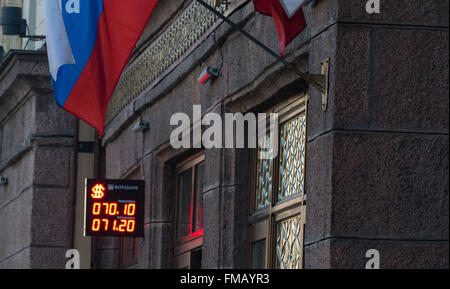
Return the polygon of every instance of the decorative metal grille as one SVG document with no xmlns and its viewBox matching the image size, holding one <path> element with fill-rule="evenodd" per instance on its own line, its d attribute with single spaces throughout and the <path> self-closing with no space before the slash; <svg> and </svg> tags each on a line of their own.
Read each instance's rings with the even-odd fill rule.
<svg viewBox="0 0 450 289">
<path fill-rule="evenodd" d="M 171 26 L 156 40 L 142 54 L 125 73 L 121 78 L 111 99 L 108 107 L 106 119 L 107 124 L 127 105 L 155 82 L 159 78 L 179 59 L 186 53 L 217 20 L 217 16 L 212 13 L 195 1 L 194 1 Z M 227 8 L 227 3 L 225 2 L 217 7 L 217 10 L 224 13 Z M 205 0 L 209 5 L 216 6 L 216 0 Z"/>
<path fill-rule="evenodd" d="M 276 246 L 277 268 L 280 269 L 301 269 L 302 265 L 302 242 L 303 236 L 302 232 L 303 228 L 301 220 L 300 215 L 294 217 L 281 222 L 277 223 L 276 230 Z"/>
<path fill-rule="evenodd" d="M 281 201 L 294 195 L 304 195 L 304 182 L 305 160 L 306 136 L 306 117 L 303 115 L 288 122 L 282 125 L 280 132 L 281 141 L 280 148 L 279 184 L 278 195 L 278 201 Z"/>
</svg>

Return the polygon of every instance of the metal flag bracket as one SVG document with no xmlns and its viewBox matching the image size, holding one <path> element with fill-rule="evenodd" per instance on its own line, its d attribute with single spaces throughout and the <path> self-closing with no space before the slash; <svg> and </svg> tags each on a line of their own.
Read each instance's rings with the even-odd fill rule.
<svg viewBox="0 0 450 289">
<path fill-rule="evenodd" d="M 200 4 L 206 8 L 243 35 L 244 36 L 264 50 L 269 54 L 275 58 L 289 69 L 295 73 L 301 78 L 320 91 L 322 95 L 322 110 L 325 112 L 327 109 L 328 103 L 329 81 L 330 58 L 326 58 L 321 62 L 322 68 L 322 74 L 311 74 L 305 73 L 298 69 L 292 64 L 283 58 L 278 54 L 269 48 L 264 44 L 254 37 L 248 33 L 235 23 L 229 19 L 229 18 L 222 14 L 209 4 L 202 0 L 195 0 Z M 220 0 L 216 0 L 215 3 L 216 7 L 223 2 Z"/>
</svg>

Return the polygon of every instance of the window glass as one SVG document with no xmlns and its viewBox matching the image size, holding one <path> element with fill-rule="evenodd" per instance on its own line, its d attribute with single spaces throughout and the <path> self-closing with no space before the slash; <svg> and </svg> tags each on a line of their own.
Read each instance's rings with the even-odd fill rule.
<svg viewBox="0 0 450 289">
<path fill-rule="evenodd" d="M 279 136 L 274 145 L 271 141 L 269 132 L 267 133 L 264 147 L 272 149 L 269 145 L 279 148 L 277 156 L 274 160 L 261 158 L 262 148 L 258 148 L 254 155 L 251 187 L 250 204 L 250 213 L 248 217 L 248 263 L 250 268 L 255 269 L 268 268 L 291 269 L 299 269 L 303 267 L 303 241 L 304 235 L 303 230 L 305 221 L 306 203 L 305 176 L 306 149 L 307 95 L 303 94 L 289 99 L 285 102 L 270 109 L 270 113 L 277 113 L 279 121 Z"/>
<path fill-rule="evenodd" d="M 269 159 L 262 159 L 258 157 L 257 164 L 257 169 L 256 192 L 256 209 L 261 209 L 266 207 L 270 205 L 270 199 L 272 194 L 273 182 L 273 161 Z M 266 146 L 267 150 L 270 150 L 270 135 L 268 134 L 265 141 Z M 258 155 L 260 155 L 259 152 L 263 149 L 259 148 L 258 151 Z"/>
<path fill-rule="evenodd" d="M 190 169 L 179 175 L 178 196 L 177 231 L 177 239 L 190 235 L 191 217 L 191 208 L 192 186 L 192 170 Z"/>
<path fill-rule="evenodd" d="M 281 126 L 280 133 L 280 154 L 279 177 L 279 185 L 277 201 L 281 201 L 295 195 L 303 195 L 304 191 L 304 179 L 306 135 L 306 117 L 303 115 L 285 123 Z"/>
<path fill-rule="evenodd" d="M 195 167 L 195 187 L 194 196 L 195 204 L 194 202 L 193 223 L 193 229 L 192 231 L 193 233 L 203 229 L 203 185 L 202 178 L 203 180 L 204 163 L 201 163 Z"/>
<path fill-rule="evenodd" d="M 276 257 L 277 261 L 276 263 L 278 269 L 300 269 L 302 266 L 302 262 L 301 258 L 302 252 L 302 238 L 301 231 L 302 226 L 300 216 L 296 216 L 294 217 L 277 223 L 276 228 Z"/>
<path fill-rule="evenodd" d="M 266 249 L 266 240 L 264 239 L 259 241 L 252 243 L 251 254 L 252 258 L 251 259 L 251 269 L 265 269 Z"/>
</svg>

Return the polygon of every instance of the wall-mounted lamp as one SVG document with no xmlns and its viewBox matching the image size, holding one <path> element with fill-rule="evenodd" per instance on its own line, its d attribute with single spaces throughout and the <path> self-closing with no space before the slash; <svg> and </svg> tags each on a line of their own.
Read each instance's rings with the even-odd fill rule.
<svg viewBox="0 0 450 289">
<path fill-rule="evenodd" d="M 149 122 L 143 120 L 139 120 L 134 126 L 132 130 L 135 132 L 142 132 L 146 131 L 150 129 L 150 125 Z"/>
<path fill-rule="evenodd" d="M 0 186 L 4 186 L 8 185 L 8 178 L 4 177 L 0 177 Z"/>
<path fill-rule="evenodd" d="M 203 70 L 198 78 L 198 81 L 202 84 L 204 84 L 211 80 L 212 80 L 220 75 L 219 69 L 207 66 L 204 70 Z"/>
<path fill-rule="evenodd" d="M 221 75 L 222 67 L 223 69 L 224 59 L 222 50 L 216 39 L 216 33 L 217 32 L 213 31 L 212 36 L 213 41 L 216 48 L 219 51 L 220 57 L 221 62 L 219 67 L 217 68 L 209 66 L 208 66 L 204 69 L 202 71 L 199 77 L 198 76 L 198 80 L 201 84 L 205 84 L 211 80 L 213 80 Z"/>
<path fill-rule="evenodd" d="M 27 35 L 28 27 L 26 20 L 22 18 L 22 9 L 23 8 L 19 7 L 6 6 L 1 8 L 0 17 L 0 26 L 2 26 L 3 35 L 16 35 L 22 38 L 28 38 L 32 40 L 44 40 L 46 36 L 31 35 Z"/>
</svg>

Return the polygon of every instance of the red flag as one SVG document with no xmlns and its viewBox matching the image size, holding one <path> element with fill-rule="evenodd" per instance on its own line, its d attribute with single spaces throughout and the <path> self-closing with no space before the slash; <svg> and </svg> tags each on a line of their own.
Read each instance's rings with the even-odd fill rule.
<svg viewBox="0 0 450 289">
<path fill-rule="evenodd" d="M 303 1 L 299 1 L 298 5 L 297 10 L 291 6 L 296 4 L 286 3 L 293 1 L 279 0 L 252 0 L 254 4 L 255 9 L 262 14 L 267 15 L 273 17 L 276 28 L 278 35 L 280 47 L 280 54 L 283 58 L 286 45 L 287 45 L 300 33 L 306 28 L 306 21 L 304 15 L 303 10 L 300 6 Z M 289 17 L 287 12 L 291 13 L 292 11 L 296 12 Z M 291 8 L 291 11 L 287 11 L 288 8 Z"/>
</svg>

